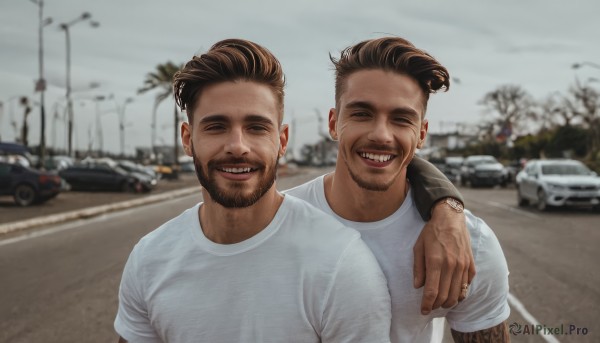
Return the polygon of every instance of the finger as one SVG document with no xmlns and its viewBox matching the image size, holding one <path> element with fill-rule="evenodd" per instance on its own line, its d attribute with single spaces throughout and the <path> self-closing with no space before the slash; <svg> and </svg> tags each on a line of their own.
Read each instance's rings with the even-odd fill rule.
<svg viewBox="0 0 600 343">
<path fill-rule="evenodd" d="M 471 284 L 471 280 L 469 280 L 469 271 L 467 270 L 466 269 L 463 273 L 463 278 L 462 278 L 460 295 L 458 299 L 459 302 L 465 299 L 466 298 L 468 289 L 466 290 L 465 291 L 462 287 L 462 285 L 466 284 L 469 285 Z"/>
<path fill-rule="evenodd" d="M 457 304 L 461 299 L 463 285 L 467 282 L 468 270 L 458 264 L 452 276 L 452 281 L 450 285 L 450 289 L 448 292 L 448 297 L 442 305 L 443 308 L 449 308 Z"/>
<path fill-rule="evenodd" d="M 413 285 L 416 290 L 424 285 L 425 277 L 425 255 L 424 250 L 423 241 L 419 238 L 415 244 L 413 251 L 414 256 L 413 273 Z"/>
<path fill-rule="evenodd" d="M 440 277 L 438 293 L 432 309 L 434 310 L 440 307 L 447 300 L 451 285 L 452 285 L 452 280 L 454 273 L 455 268 L 455 264 L 450 265 L 447 260 L 445 267 L 442 269 Z"/>
<path fill-rule="evenodd" d="M 476 268 L 473 256 L 474 255 L 470 254 L 470 264 L 468 270 L 468 282 L 466 282 L 470 285 L 472 282 L 476 274 Z"/>
<path fill-rule="evenodd" d="M 434 303 L 438 295 L 439 284 L 441 272 L 441 261 L 438 260 L 436 264 L 435 261 L 426 266 L 426 273 L 425 284 L 423 290 L 423 294 L 421 306 L 421 313 L 425 315 L 429 314 L 433 308 Z"/>
<path fill-rule="evenodd" d="M 463 280 L 467 274 L 467 270 L 461 265 L 457 264 L 453 274 L 447 299 L 442 305 L 443 308 L 449 308 L 456 305 L 460 299 L 462 286 L 464 282 Z"/>
</svg>

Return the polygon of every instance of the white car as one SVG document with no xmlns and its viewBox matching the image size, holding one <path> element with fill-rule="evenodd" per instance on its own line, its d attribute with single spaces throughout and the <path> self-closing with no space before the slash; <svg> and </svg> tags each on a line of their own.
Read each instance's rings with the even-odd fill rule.
<svg viewBox="0 0 600 343">
<path fill-rule="evenodd" d="M 516 175 L 518 206 L 524 206 L 530 203 L 536 204 L 539 211 L 544 211 L 553 206 L 564 206 L 593 207 L 600 210 L 600 177 L 580 162 L 575 160 L 532 160 L 527 163 L 522 171 Z"/>
</svg>

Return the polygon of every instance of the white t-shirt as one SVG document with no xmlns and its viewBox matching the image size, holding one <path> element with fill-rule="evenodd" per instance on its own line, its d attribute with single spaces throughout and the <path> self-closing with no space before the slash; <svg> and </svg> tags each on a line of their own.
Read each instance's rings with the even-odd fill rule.
<svg viewBox="0 0 600 343">
<path fill-rule="evenodd" d="M 508 318 L 510 311 L 507 301 L 508 289 L 508 267 L 499 243 L 493 232 L 482 219 L 475 217 L 470 211 L 465 211 L 477 273 L 469 289 L 467 298 L 450 309 L 439 308 L 428 315 L 422 315 L 420 310 L 423 288 L 413 289 L 413 247 L 425 224 L 415 206 L 411 191 L 397 211 L 385 219 L 374 222 L 356 222 L 345 220 L 333 212 L 326 199 L 324 189 L 324 175 L 285 192 L 308 202 L 334 217 L 344 225 L 358 230 L 366 244 L 371 248 L 387 278 L 392 300 L 392 319 L 391 342 L 437 342 L 443 339 L 443 324 L 433 318 L 445 317 L 455 331 L 472 332 L 492 327 L 499 324 Z"/>
<path fill-rule="evenodd" d="M 256 235 L 240 243 L 227 245 L 217 244 L 204 237 L 198 217 L 199 204 L 183 213 L 142 238 L 132 251 L 124 270 L 119 293 L 119 307 L 115 323 L 115 330 L 129 342 L 344 342 L 388 342 L 391 317 L 390 298 L 385 278 L 374 256 L 355 230 L 349 229 L 310 205 L 287 194 L 271 223 Z"/>
</svg>

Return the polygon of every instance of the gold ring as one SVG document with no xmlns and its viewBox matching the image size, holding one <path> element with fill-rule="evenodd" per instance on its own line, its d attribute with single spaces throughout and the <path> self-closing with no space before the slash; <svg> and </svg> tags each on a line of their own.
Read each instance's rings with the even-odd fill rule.
<svg viewBox="0 0 600 343">
<path fill-rule="evenodd" d="M 463 298 L 466 298 L 469 285 L 470 284 L 465 283 L 463 285 L 462 283 L 461 292 L 460 296 Z"/>
</svg>

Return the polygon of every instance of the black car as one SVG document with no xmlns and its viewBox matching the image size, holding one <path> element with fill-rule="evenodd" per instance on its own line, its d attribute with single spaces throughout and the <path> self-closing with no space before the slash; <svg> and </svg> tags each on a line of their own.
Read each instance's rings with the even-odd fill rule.
<svg viewBox="0 0 600 343">
<path fill-rule="evenodd" d="M 28 206 L 37 203 L 42 203 L 58 195 L 61 191 L 61 185 L 62 181 L 60 177 L 53 173 L 35 170 L 21 165 L 8 163 L 4 162 L 0 162 L 0 195 L 13 195 L 15 203 L 21 206 Z"/>
<path fill-rule="evenodd" d="M 468 182 L 472 187 L 483 186 L 494 186 L 498 185 L 505 187 L 507 182 L 507 178 L 505 168 L 496 159 L 496 158 L 490 155 L 474 155 L 468 157 L 464 160 L 460 175 L 461 183 L 464 187 Z"/>
<path fill-rule="evenodd" d="M 59 175 L 75 190 L 119 191 L 126 192 L 148 192 L 154 187 L 155 183 L 148 177 L 134 173 L 130 173 L 117 166 L 113 166 L 106 164 L 85 163 L 72 166 L 59 172 Z"/>
</svg>

